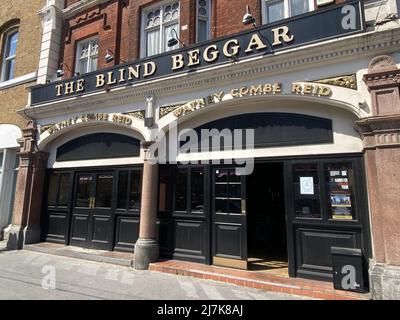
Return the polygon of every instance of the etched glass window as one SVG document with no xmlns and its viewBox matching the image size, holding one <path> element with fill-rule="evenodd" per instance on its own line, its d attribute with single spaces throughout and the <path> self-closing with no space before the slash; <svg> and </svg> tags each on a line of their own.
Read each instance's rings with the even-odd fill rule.
<svg viewBox="0 0 400 320">
<path fill-rule="evenodd" d="M 99 49 L 99 45 L 98 38 L 90 38 L 92 39 L 85 40 L 78 43 L 77 50 L 76 68 L 75 71 L 80 74 L 83 74 L 97 70 L 98 57 Z"/>
<path fill-rule="evenodd" d="M 145 11 L 143 16 L 144 22 L 144 32 L 143 39 L 145 39 L 145 50 L 144 56 L 150 56 L 179 48 L 179 44 L 169 48 L 167 44 L 170 38 L 178 36 L 179 38 L 179 23 L 180 7 L 179 2 L 171 2 L 154 8 L 149 10 Z"/>
</svg>

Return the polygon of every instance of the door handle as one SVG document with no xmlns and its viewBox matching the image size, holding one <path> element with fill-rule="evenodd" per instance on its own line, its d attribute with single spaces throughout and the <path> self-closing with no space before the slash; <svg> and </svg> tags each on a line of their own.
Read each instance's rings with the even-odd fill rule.
<svg viewBox="0 0 400 320">
<path fill-rule="evenodd" d="M 95 197 L 90 197 L 89 204 L 89 208 L 94 208 L 95 206 Z"/>
<path fill-rule="evenodd" d="M 243 199 L 241 201 L 241 208 L 242 206 L 241 211 L 242 215 L 246 215 L 246 210 L 247 212 L 246 207 L 246 201 L 247 200 Z"/>
</svg>

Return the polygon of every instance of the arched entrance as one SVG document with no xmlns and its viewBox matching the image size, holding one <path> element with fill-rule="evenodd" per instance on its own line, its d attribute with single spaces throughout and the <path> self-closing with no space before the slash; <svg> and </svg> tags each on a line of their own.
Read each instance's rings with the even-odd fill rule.
<svg viewBox="0 0 400 320">
<path fill-rule="evenodd" d="M 273 106 L 248 104 L 245 112 L 234 107 L 221 110 L 199 113 L 198 117 L 192 117 L 186 122 L 182 121 L 177 129 L 193 128 L 196 133 L 207 130 L 217 129 L 212 138 L 200 136 L 200 140 L 218 138 L 219 144 L 204 150 L 201 143 L 196 144 L 198 152 L 189 155 L 178 154 L 177 159 L 194 160 L 189 164 L 168 165 L 160 169 L 160 204 L 160 245 L 162 254 L 168 257 L 246 269 L 260 269 L 286 273 L 290 275 L 326 279 L 332 277 L 331 247 L 346 247 L 363 249 L 367 258 L 370 254 L 368 234 L 368 212 L 366 203 L 361 139 L 352 127 L 357 117 L 347 111 L 316 103 L 281 101 Z M 222 136 L 218 136 L 222 130 L 246 129 L 254 129 L 254 147 L 251 151 L 254 168 L 248 175 L 237 175 L 237 163 L 222 161 L 218 164 L 214 160 L 251 158 L 243 136 L 238 150 L 227 147 Z M 232 145 L 235 141 L 228 139 Z"/>
<path fill-rule="evenodd" d="M 50 154 L 48 162 L 47 182 L 44 211 L 42 222 L 42 238 L 46 241 L 102 250 L 115 250 L 132 252 L 139 233 L 139 229 L 142 177 L 141 142 L 140 135 L 130 130 L 121 130 L 107 126 L 102 127 L 97 126 L 78 130 L 71 130 L 66 134 L 62 134 L 52 140 L 48 139 L 42 146 Z"/>
</svg>

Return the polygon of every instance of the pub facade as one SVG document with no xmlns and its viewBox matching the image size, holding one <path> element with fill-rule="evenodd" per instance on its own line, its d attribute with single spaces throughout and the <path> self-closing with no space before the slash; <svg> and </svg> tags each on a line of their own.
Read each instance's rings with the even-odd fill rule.
<svg viewBox="0 0 400 320">
<path fill-rule="evenodd" d="M 173 1 L 48 1 L 40 14 L 49 27 L 44 29 L 42 52 L 49 62 L 45 73 L 31 89 L 29 102 L 21 112 L 29 121 L 22 138 L 16 198 L 25 200 L 14 204 L 13 231 L 8 247 L 19 248 L 26 244 L 44 241 L 101 250 L 132 252 L 137 269 L 148 269 L 149 263 L 162 259 L 173 259 L 249 270 L 269 268 L 272 262 L 281 266 L 289 276 L 332 281 L 331 247 L 361 249 L 368 283 L 375 298 L 395 298 L 400 294 L 395 289 L 400 263 L 400 235 L 396 227 L 399 189 L 396 176 L 400 165 L 399 140 L 400 101 L 399 96 L 400 30 L 398 26 L 396 1 L 273 1 L 263 0 L 241 1 L 189 0 Z"/>
</svg>

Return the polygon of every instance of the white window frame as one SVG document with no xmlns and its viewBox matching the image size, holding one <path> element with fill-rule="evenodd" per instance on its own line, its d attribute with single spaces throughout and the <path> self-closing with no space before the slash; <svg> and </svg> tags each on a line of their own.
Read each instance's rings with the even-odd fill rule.
<svg viewBox="0 0 400 320">
<path fill-rule="evenodd" d="M 196 0 L 196 42 L 199 42 L 198 38 L 199 36 L 198 30 L 199 20 L 206 20 L 207 24 L 207 29 L 206 40 L 210 40 L 211 38 L 211 27 L 212 7 L 212 0 L 205 0 L 207 3 L 207 18 L 205 19 L 204 17 L 200 16 L 199 15 L 199 1 L 201 0 Z"/>
<path fill-rule="evenodd" d="M 89 54 L 87 58 L 87 67 L 86 72 L 81 73 L 80 67 L 80 63 L 81 59 L 78 57 L 80 57 L 80 53 L 83 46 L 84 45 L 88 43 L 90 44 L 93 40 L 97 40 L 98 44 L 99 42 L 99 38 L 98 36 L 94 36 L 89 38 L 78 41 L 76 48 L 75 61 L 75 73 L 79 73 L 80 75 L 95 71 L 97 70 L 91 70 L 92 68 L 92 58 L 96 56 L 92 56 L 90 55 L 91 49 L 91 45 L 89 45 Z M 99 58 L 99 53 L 98 51 L 97 58 L 98 60 Z"/>
<path fill-rule="evenodd" d="M 147 32 L 150 30 L 154 30 L 158 27 L 160 31 L 160 52 L 157 54 L 160 54 L 168 51 L 168 48 L 164 48 L 165 39 L 164 38 L 164 30 L 166 26 L 172 25 L 177 23 L 178 25 L 177 32 L 177 36 L 180 37 L 180 24 L 181 4 L 179 0 L 169 0 L 167 1 L 163 1 L 151 6 L 147 7 L 142 11 L 141 20 L 141 28 L 140 32 L 141 40 L 141 47 L 140 54 L 141 58 L 145 58 L 149 56 L 147 56 Z M 163 19 L 164 19 L 164 9 L 167 5 L 171 4 L 171 5 L 175 2 L 179 2 L 179 10 L 178 19 L 171 21 L 165 23 Z M 146 30 L 146 26 L 147 14 L 157 8 L 160 8 L 160 18 L 161 20 L 159 26 L 153 27 Z"/>
<path fill-rule="evenodd" d="M 6 70 L 7 64 L 11 61 L 16 59 L 16 54 L 9 56 L 6 57 L 6 53 L 9 45 L 10 45 L 10 39 L 14 34 L 18 33 L 18 38 L 17 45 L 18 47 L 19 37 L 19 28 L 17 27 L 12 27 L 5 32 L 3 37 L 4 41 L 3 51 L 2 56 L 1 77 L 0 80 L 3 81 L 7 81 L 11 80 L 15 78 L 15 74 L 13 74 L 10 78 L 6 78 Z"/>
<path fill-rule="evenodd" d="M 263 24 L 268 24 L 266 13 L 266 4 L 269 3 L 278 2 L 283 1 L 281 0 L 261 0 L 262 21 Z M 291 17 L 292 17 L 291 8 L 291 0 L 283 0 L 284 1 L 284 19 Z M 307 0 L 309 3 L 310 12 L 316 9 L 315 8 L 314 0 Z"/>
</svg>

